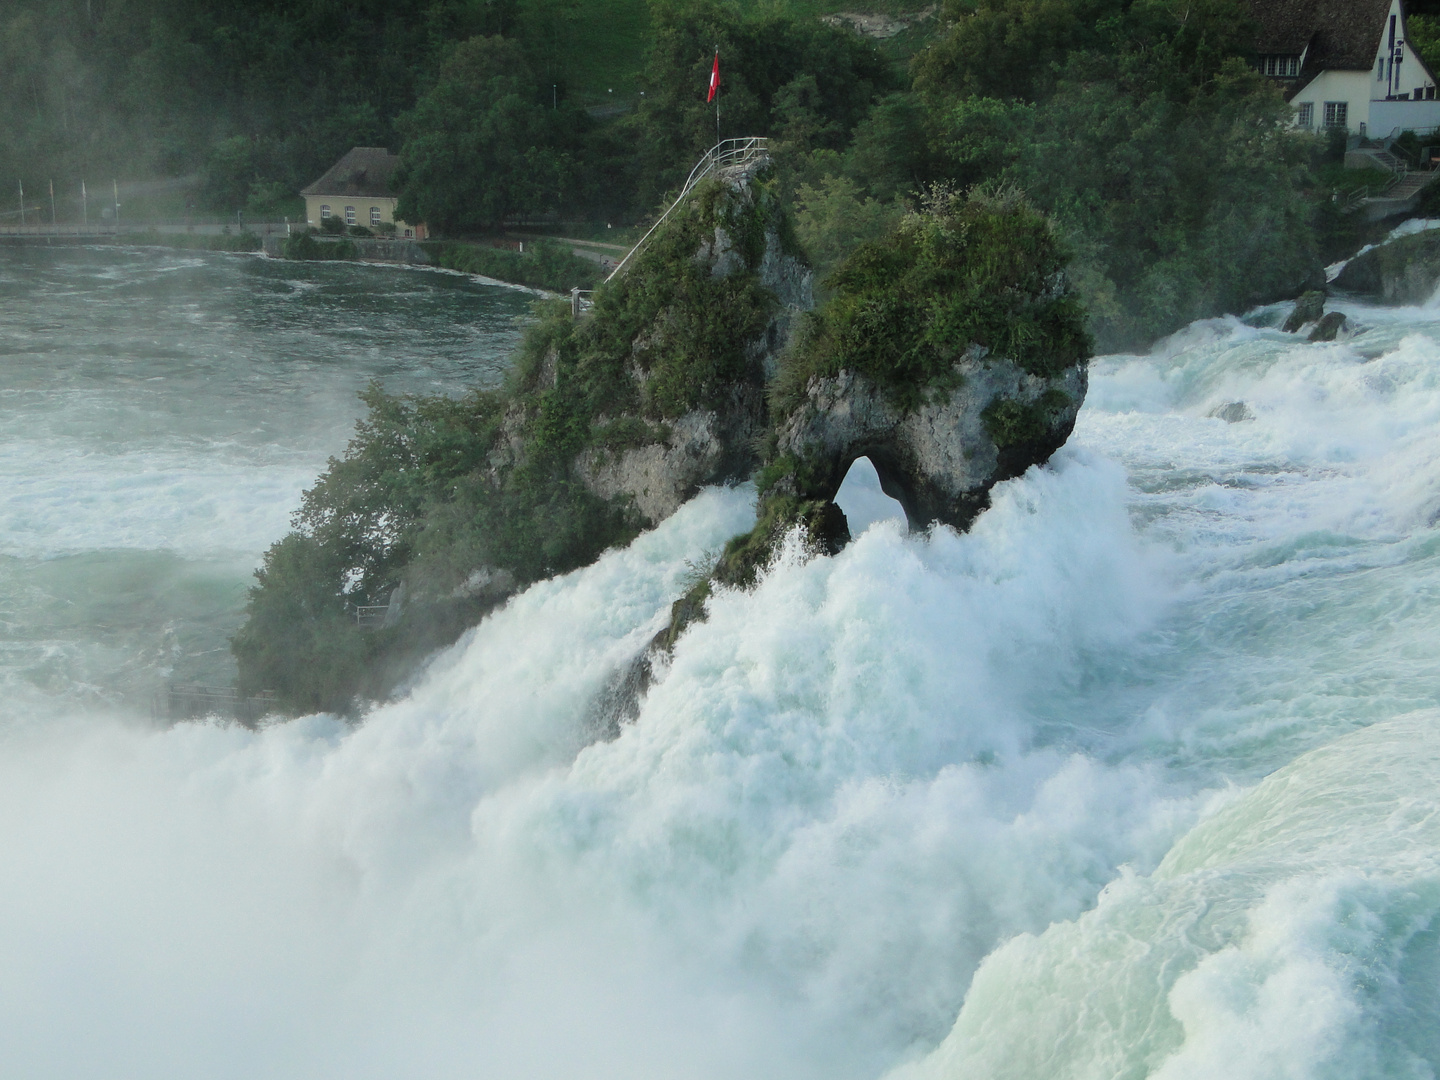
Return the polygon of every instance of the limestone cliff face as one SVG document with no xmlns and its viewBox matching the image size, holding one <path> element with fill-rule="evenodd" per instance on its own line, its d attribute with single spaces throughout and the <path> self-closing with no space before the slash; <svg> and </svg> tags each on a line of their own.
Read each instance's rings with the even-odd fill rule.
<svg viewBox="0 0 1440 1080">
<path fill-rule="evenodd" d="M 884 491 L 903 505 L 912 529 L 938 522 L 965 529 L 986 504 L 991 486 L 1048 457 L 1068 439 L 1087 389 L 1086 367 L 1078 364 L 1050 378 L 1030 374 L 1008 359 L 990 357 L 977 346 L 952 368 L 959 386 L 910 410 L 900 408 L 868 378 L 845 370 L 835 376 L 811 378 L 802 403 L 779 426 L 776 451 L 807 463 L 793 493 L 806 498 L 832 499 L 853 462 L 863 456 L 873 463 Z M 995 420 L 995 408 L 1004 402 L 1035 418 L 1025 437 L 1007 439 Z"/>
<path fill-rule="evenodd" d="M 764 397 L 756 388 L 736 388 L 733 404 L 729 408 L 692 410 L 666 426 L 665 438 L 617 452 L 594 448 L 586 449 L 577 460 L 576 471 L 587 487 L 601 498 L 629 498 L 649 525 L 661 523 L 704 486 L 745 477 L 754 469 L 753 439 L 764 428 Z"/>
<path fill-rule="evenodd" d="M 797 314 L 813 307 L 812 273 L 806 264 L 788 248 L 780 232 L 781 217 L 764 204 L 772 197 L 754 180 L 763 163 L 720 172 L 721 196 L 706 208 L 707 224 L 715 222 L 694 253 L 693 262 L 712 280 L 753 273 L 759 286 L 773 298 L 773 309 L 762 330 L 743 345 L 748 368 L 703 406 L 656 425 L 663 436 L 617 451 L 601 447 L 588 447 L 577 459 L 576 472 L 588 488 L 602 498 L 629 498 L 650 526 L 661 522 L 705 485 L 747 479 L 758 466 L 757 447 L 768 427 L 765 384 L 773 376 Z M 630 371 L 644 400 L 656 370 L 645 360 L 684 348 L 669 319 L 662 317 L 633 343 Z M 764 222 L 758 236 L 740 235 L 758 221 Z"/>
</svg>

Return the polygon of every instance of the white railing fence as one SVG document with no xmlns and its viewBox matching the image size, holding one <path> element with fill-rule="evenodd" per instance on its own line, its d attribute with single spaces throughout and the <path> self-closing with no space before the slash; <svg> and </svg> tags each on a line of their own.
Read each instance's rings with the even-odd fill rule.
<svg viewBox="0 0 1440 1080">
<path fill-rule="evenodd" d="M 659 227 L 705 177 L 720 169 L 742 166 L 769 156 L 768 139 L 764 137 L 746 137 L 723 140 L 707 151 L 691 172 L 678 196 L 606 278 L 607 282 L 622 273 L 630 261 Z"/>
</svg>

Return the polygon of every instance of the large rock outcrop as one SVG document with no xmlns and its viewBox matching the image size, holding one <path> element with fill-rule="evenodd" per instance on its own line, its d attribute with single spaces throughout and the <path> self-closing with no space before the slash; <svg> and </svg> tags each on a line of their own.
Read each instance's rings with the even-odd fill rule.
<svg viewBox="0 0 1440 1080">
<path fill-rule="evenodd" d="M 1332 283 L 1333 287 L 1353 295 L 1393 305 L 1420 304 L 1431 300 L 1440 284 L 1440 230 L 1429 230 L 1384 243 L 1350 259 Z"/>
<path fill-rule="evenodd" d="M 901 503 L 912 529 L 938 522 L 964 529 L 986 504 L 990 487 L 1049 457 L 1067 439 L 1087 389 L 1086 367 L 1077 364 L 1052 377 L 1033 375 L 977 345 L 952 367 L 958 386 L 912 408 L 901 408 L 867 377 L 847 370 L 833 376 L 814 377 L 806 388 L 803 401 L 779 426 L 776 443 L 778 453 L 809 463 L 804 482 L 794 483 L 798 496 L 833 500 L 853 461 L 866 456 L 874 466 L 884 492 Z"/>
<path fill-rule="evenodd" d="M 783 539 L 798 529 L 814 551 L 834 553 L 848 541 L 848 525 L 833 499 L 853 460 L 868 456 L 916 530 L 938 523 L 965 529 L 986 504 L 993 485 L 1045 460 L 1068 436 L 1085 393 L 1086 319 L 1063 273 L 1065 259 L 1046 220 L 1014 192 L 938 193 L 887 239 L 861 247 L 828 282 L 833 299 L 813 313 L 809 269 L 793 243 L 768 169 L 759 163 L 704 181 L 637 255 L 628 274 L 599 288 L 589 317 L 553 309 L 527 332 L 508 386 L 464 398 L 395 399 L 372 387 L 355 441 L 306 495 L 295 532 L 270 549 L 235 645 L 244 691 L 274 690 L 289 710 L 342 709 L 388 694 L 424 654 L 446 644 L 517 588 L 585 564 L 669 516 L 703 485 L 756 477 L 759 498 L 757 526 L 730 541 L 709 578 L 676 603 L 653 649 L 669 649 L 689 622 L 702 617 L 712 582 L 741 587 L 756 580 Z M 595 731 L 613 733 L 634 709 L 650 671 L 649 653 L 623 673 L 598 707 Z M 376 625 L 373 612 L 402 589 L 406 600 Z"/>
<path fill-rule="evenodd" d="M 713 585 L 748 586 L 765 569 L 781 541 L 796 531 L 816 553 L 836 553 L 849 539 L 848 524 L 833 499 L 855 459 L 869 457 L 886 492 L 901 502 L 912 530 L 939 524 L 965 529 L 986 506 L 992 486 L 1044 461 L 1068 439 L 1086 392 L 1090 345 L 1084 315 L 1063 273 L 1065 260 L 1046 220 L 1012 192 L 938 193 L 889 240 L 860 249 L 830 281 L 835 297 L 784 355 L 770 388 L 772 429 L 759 482 L 758 521 L 750 533 L 731 539 L 709 577 L 673 604 L 670 622 L 607 695 L 599 728 L 614 732 L 634 710 L 657 654 L 670 649 L 688 624 L 702 617 Z"/>
<path fill-rule="evenodd" d="M 786 242 L 771 194 L 756 177 L 768 168 L 762 160 L 717 174 L 715 193 L 701 212 L 707 229 L 690 259 L 712 281 L 748 275 L 769 300 L 767 319 L 743 344 L 746 362 L 727 385 L 699 405 L 671 418 L 649 417 L 656 437 L 616 451 L 602 446 L 587 448 L 576 461 L 576 471 L 590 490 L 604 499 L 630 499 L 649 525 L 660 523 L 705 485 L 748 478 L 758 465 L 757 447 L 768 426 L 765 386 L 774 373 L 796 317 L 813 306 L 812 273 L 802 258 Z M 629 375 L 636 383 L 643 403 L 656 376 L 649 359 L 688 347 L 676 337 L 690 328 L 663 316 L 633 343 Z"/>
</svg>

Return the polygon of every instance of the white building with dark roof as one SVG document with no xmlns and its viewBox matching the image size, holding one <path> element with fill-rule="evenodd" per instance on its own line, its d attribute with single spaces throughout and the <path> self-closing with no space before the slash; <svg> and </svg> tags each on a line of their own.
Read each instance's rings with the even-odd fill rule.
<svg viewBox="0 0 1440 1080">
<path fill-rule="evenodd" d="M 427 234 L 424 224 L 406 223 L 395 216 L 399 193 L 393 186 L 393 175 L 399 163 L 399 158 L 384 148 L 355 146 L 320 178 L 300 193 L 305 200 L 308 224 L 317 227 L 327 219 L 338 218 L 348 225 L 361 225 L 373 229 L 393 222 L 397 236 L 423 240 Z"/>
<path fill-rule="evenodd" d="M 1440 127 L 1440 110 L 1436 76 L 1407 41 L 1403 0 L 1251 0 L 1252 13 L 1258 26 L 1256 48 L 1259 71 L 1281 83 L 1296 114 L 1296 125 L 1314 130 L 1339 128 L 1378 139 L 1407 129 L 1420 131 Z"/>
</svg>

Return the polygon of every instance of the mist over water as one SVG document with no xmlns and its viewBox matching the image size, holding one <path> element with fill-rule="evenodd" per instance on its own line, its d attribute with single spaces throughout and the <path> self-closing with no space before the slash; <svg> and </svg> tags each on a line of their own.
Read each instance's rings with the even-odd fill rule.
<svg viewBox="0 0 1440 1080">
<path fill-rule="evenodd" d="M 142 709 L 165 671 L 183 681 L 229 683 L 235 675 L 227 644 L 260 553 L 285 531 L 300 494 L 343 446 L 362 407 L 355 394 L 374 378 L 392 392 L 454 393 L 499 381 L 529 308 L 530 296 L 451 275 L 359 266 L 332 267 L 170 251 L 35 247 L 6 249 L 0 257 L 0 717 L 44 711 L 56 700 Z"/>
<path fill-rule="evenodd" d="M 383 361 L 284 305 L 330 289 L 329 318 L 361 306 L 362 278 L 286 283 L 280 264 L 215 258 L 198 266 L 234 298 L 223 332 L 171 336 L 129 325 L 70 353 L 61 331 L 38 331 L 0 391 L 33 419 L 0 413 L 0 552 L 21 568 L 4 580 L 7 679 L 31 697 L 0 730 L 0 1074 L 113 1077 L 1143 1077 L 1429 1077 L 1440 1063 L 1440 815 L 1437 803 L 1440 607 L 1440 310 L 1345 308 L 1364 334 L 1319 346 L 1233 319 L 1199 323 L 1142 357 L 1100 357 L 1075 437 L 1048 467 L 1001 486 L 972 532 L 906 536 L 860 470 L 846 494 L 859 537 L 835 559 L 788 551 L 755 590 L 716 595 L 618 740 L 591 742 L 590 704 L 664 621 L 695 564 L 752 520 L 753 491 L 707 491 L 654 531 L 581 571 L 531 588 L 435 659 L 408 695 L 351 726 L 318 716 L 253 732 L 211 723 L 157 729 L 76 690 L 61 662 L 53 684 L 36 677 L 34 620 L 66 647 L 104 649 L 104 621 L 54 597 L 141 597 L 222 641 L 246 572 L 351 426 L 354 390 L 374 373 L 394 388 L 445 389 L 492 376 L 524 310 L 523 297 L 495 299 L 492 353 L 476 344 L 488 294 L 458 280 L 394 273 L 387 286 L 440 291 L 433 337 L 393 332 Z M 136 417 L 147 398 L 100 341 L 139 342 L 146 334 L 192 351 L 172 365 L 198 401 L 180 438 L 149 420 L 65 429 L 73 412 Z M 102 253 L 47 267 L 58 289 L 186 272 L 187 259 Z M 223 362 L 203 381 L 190 368 L 232 346 L 264 358 L 265 376 Z M 223 451 L 206 442 L 203 418 L 232 407 L 237 421 Z M 115 484 L 151 492 L 152 509 L 127 526 Z M 1210 414 L 1236 401 L 1252 418 L 1230 424 Z M 286 378 L 315 404 L 287 413 Z M 174 312 L 195 296 L 154 285 Z M 15 448 L 29 437 L 49 450 L 30 461 Z"/>
</svg>

